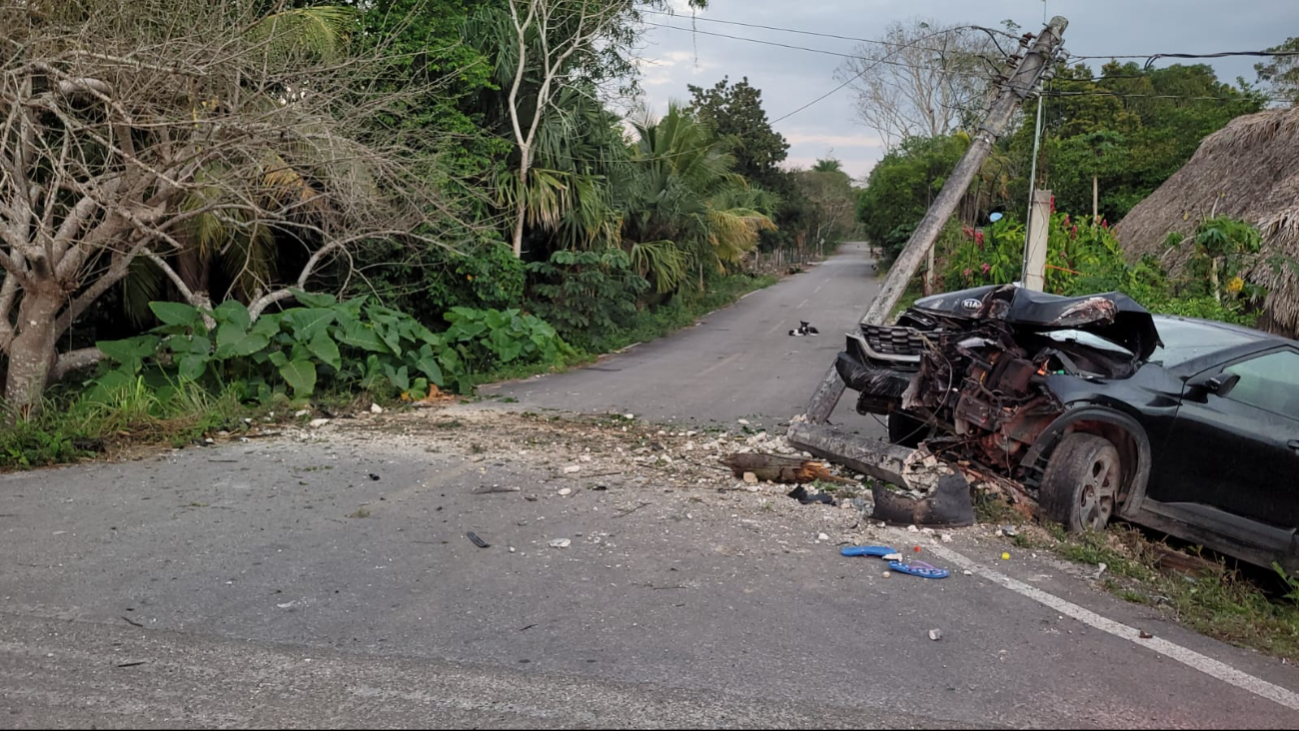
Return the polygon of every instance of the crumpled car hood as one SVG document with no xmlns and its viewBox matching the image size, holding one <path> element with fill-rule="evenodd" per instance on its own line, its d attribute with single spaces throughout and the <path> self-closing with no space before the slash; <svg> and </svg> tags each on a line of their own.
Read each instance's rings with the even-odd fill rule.
<svg viewBox="0 0 1299 731">
<path fill-rule="evenodd" d="M 1116 292 L 1079 297 L 1068 297 L 1038 292 L 1014 285 L 992 285 L 931 296 L 916 301 L 912 307 L 920 312 L 972 320 L 1000 320 L 1012 326 L 1037 330 L 1074 329 L 1090 332 L 1127 348 L 1145 361 L 1161 343 L 1151 313 L 1126 295 Z"/>
</svg>

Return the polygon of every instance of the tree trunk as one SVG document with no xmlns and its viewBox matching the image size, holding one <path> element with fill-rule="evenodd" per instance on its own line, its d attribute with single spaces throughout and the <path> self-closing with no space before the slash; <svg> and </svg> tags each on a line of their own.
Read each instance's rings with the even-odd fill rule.
<svg viewBox="0 0 1299 731">
<path fill-rule="evenodd" d="M 1094 175 L 1093 178 L 1093 189 L 1092 194 L 1093 202 L 1093 224 L 1098 223 L 1100 220 L 1098 209 L 1098 177 Z"/>
<path fill-rule="evenodd" d="M 521 153 L 523 159 L 520 168 L 516 205 L 516 215 L 513 236 L 513 252 L 517 259 L 522 257 L 522 244 L 527 203 L 526 195 L 529 167 L 530 167 L 528 157 L 530 153 L 528 146 L 521 146 Z"/>
<path fill-rule="evenodd" d="M 29 412 L 39 410 L 43 394 L 56 358 L 55 348 L 57 337 L 55 322 L 65 297 L 57 290 L 50 291 L 34 290 L 25 293 L 18 314 L 18 334 L 10 344 L 8 369 L 5 390 L 5 398 L 9 405 Z"/>
</svg>

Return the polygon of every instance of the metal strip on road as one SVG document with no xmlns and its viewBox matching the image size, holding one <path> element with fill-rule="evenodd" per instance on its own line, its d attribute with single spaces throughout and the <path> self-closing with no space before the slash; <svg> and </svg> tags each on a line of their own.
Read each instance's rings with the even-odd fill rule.
<svg viewBox="0 0 1299 731">
<path fill-rule="evenodd" d="M 964 555 L 940 545 L 931 545 L 929 550 L 953 564 L 1097 629 L 1168 657 L 1193 669 L 1291 709 L 1299 712 L 1299 694 L 1248 674 L 1220 661 L 1160 638 L 1141 639 L 1140 630 L 1107 618 L 1080 606 L 985 567 Z"/>
</svg>

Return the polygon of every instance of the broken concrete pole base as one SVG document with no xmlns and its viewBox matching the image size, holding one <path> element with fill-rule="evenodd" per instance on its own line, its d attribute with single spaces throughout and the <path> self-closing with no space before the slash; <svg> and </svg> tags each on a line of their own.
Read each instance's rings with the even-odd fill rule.
<svg viewBox="0 0 1299 731">
<path fill-rule="evenodd" d="M 935 489 L 923 498 L 917 498 L 904 494 L 878 483 L 872 487 L 875 504 L 872 519 L 896 525 L 918 525 L 960 527 L 974 525 L 975 517 L 969 493 L 969 486 L 962 474 L 947 474 L 940 478 Z"/>
<path fill-rule="evenodd" d="M 912 450 L 897 445 L 868 441 L 826 425 L 815 425 L 795 420 L 791 425 L 788 438 L 790 443 L 821 457 L 827 458 L 881 481 L 904 487 L 910 494 L 899 493 L 877 483 L 873 488 L 875 506 L 873 517 L 888 523 L 958 527 L 972 525 L 975 521 L 968 483 L 964 476 L 925 450 Z"/>
</svg>

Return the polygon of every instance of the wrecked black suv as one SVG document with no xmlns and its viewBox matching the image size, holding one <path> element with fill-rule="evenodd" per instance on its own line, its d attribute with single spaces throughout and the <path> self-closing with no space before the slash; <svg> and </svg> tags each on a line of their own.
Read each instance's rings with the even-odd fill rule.
<svg viewBox="0 0 1299 731">
<path fill-rule="evenodd" d="M 887 415 L 890 441 L 908 446 L 923 446 L 949 462 L 1005 479 L 1038 503 L 1041 515 L 1074 530 L 1103 528 L 1113 514 L 1254 563 L 1299 567 L 1299 343 L 1250 329 L 1212 322 L 1152 315 L 1125 295 L 1114 293 L 1068 299 L 1010 285 L 979 288 L 919 299 L 894 326 L 865 325 L 851 334 L 835 366 L 848 387 L 859 392 L 858 412 Z"/>
</svg>

